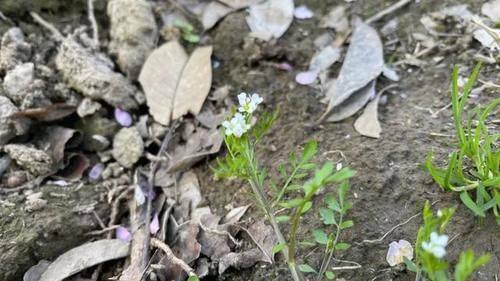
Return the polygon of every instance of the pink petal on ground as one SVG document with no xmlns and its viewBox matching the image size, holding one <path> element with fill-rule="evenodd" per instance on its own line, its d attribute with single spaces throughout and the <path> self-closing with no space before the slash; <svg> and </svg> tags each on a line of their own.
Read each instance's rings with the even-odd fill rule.
<svg viewBox="0 0 500 281">
<path fill-rule="evenodd" d="M 405 240 L 399 240 L 398 242 L 394 241 L 389 244 L 389 249 L 387 253 L 386 260 L 390 266 L 394 266 L 398 264 L 404 263 L 404 257 L 408 258 L 410 260 L 414 259 L 413 258 L 413 249 L 412 244 Z"/>
<path fill-rule="evenodd" d="M 89 172 L 88 176 L 91 182 L 98 180 L 98 179 L 101 175 L 104 169 L 104 165 L 102 163 L 98 163 L 94 165 Z"/>
<path fill-rule="evenodd" d="M 295 80 L 298 84 L 303 85 L 307 85 L 311 84 L 315 82 L 317 78 L 319 73 L 315 70 L 310 70 L 312 71 L 301 72 L 296 75 Z"/>
<path fill-rule="evenodd" d="M 283 62 L 278 64 L 277 63 L 276 67 L 281 70 L 288 71 L 292 71 L 293 69 L 292 65 L 286 62 Z"/>
<path fill-rule="evenodd" d="M 313 11 L 310 10 L 307 6 L 303 5 L 299 6 L 294 9 L 294 17 L 298 19 L 308 19 L 313 17 L 314 15 Z"/>
<path fill-rule="evenodd" d="M 132 125 L 133 120 L 131 114 L 126 111 L 122 110 L 118 108 L 115 108 L 114 113 L 115 118 L 118 123 L 122 126 L 124 127 L 128 127 Z"/>
<path fill-rule="evenodd" d="M 115 234 L 116 238 L 125 241 L 130 241 L 132 238 L 132 236 L 128 229 L 124 227 L 120 226 L 116 229 Z"/>
<path fill-rule="evenodd" d="M 160 227 L 159 222 L 158 213 L 155 213 L 152 220 L 150 224 L 150 233 L 154 235 L 155 234 L 159 231 Z"/>
</svg>

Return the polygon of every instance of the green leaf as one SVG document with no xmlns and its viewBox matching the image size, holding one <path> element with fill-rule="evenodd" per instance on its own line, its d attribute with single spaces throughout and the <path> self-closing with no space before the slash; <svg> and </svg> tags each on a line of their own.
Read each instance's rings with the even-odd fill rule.
<svg viewBox="0 0 500 281">
<path fill-rule="evenodd" d="M 184 33 L 183 35 L 182 33 L 182 38 L 186 41 L 190 43 L 199 43 L 201 39 L 199 35 L 194 34 L 190 33 Z"/>
<path fill-rule="evenodd" d="M 330 162 L 326 162 L 321 168 L 321 169 L 316 171 L 314 177 L 314 183 L 317 185 L 322 185 L 326 178 L 330 176 L 332 174 L 333 170 L 333 164 Z"/>
<path fill-rule="evenodd" d="M 328 240 L 328 236 L 323 230 L 319 229 L 315 229 L 313 232 L 313 236 L 315 241 L 320 244 L 325 245 L 327 244 Z"/>
<path fill-rule="evenodd" d="M 274 254 L 278 253 L 282 251 L 286 245 L 285 243 L 280 243 L 276 244 L 274 247 L 273 245 L 272 252 Z"/>
<path fill-rule="evenodd" d="M 293 199 L 279 203 L 279 205 L 285 208 L 293 208 L 299 206 L 301 203 L 302 205 L 303 198 L 295 198 Z"/>
<path fill-rule="evenodd" d="M 351 246 L 350 244 L 346 243 L 338 243 L 335 245 L 335 249 L 338 250 L 346 250 L 350 248 Z"/>
<path fill-rule="evenodd" d="M 325 179 L 325 183 L 338 182 L 340 182 L 350 178 L 354 176 L 354 171 L 353 171 L 348 168 L 344 168 L 329 176 Z"/>
<path fill-rule="evenodd" d="M 310 265 L 306 264 L 302 264 L 298 266 L 298 267 L 301 272 L 308 273 L 314 273 L 317 271 L 313 269 Z"/>
<path fill-rule="evenodd" d="M 335 197 L 331 196 L 333 195 L 327 195 L 325 199 L 325 203 L 327 204 L 328 208 L 329 208 L 335 211 L 340 213 L 341 212 L 341 208 L 338 202 Z"/>
<path fill-rule="evenodd" d="M 293 191 L 302 189 L 302 186 L 298 184 L 291 184 L 287 186 L 286 190 L 289 191 Z"/>
<path fill-rule="evenodd" d="M 404 262 L 408 270 L 412 271 L 413 272 L 418 272 L 418 268 L 416 264 L 405 256 L 403 256 Z"/>
<path fill-rule="evenodd" d="M 339 228 L 340 226 L 340 229 L 346 229 L 352 227 L 354 224 L 352 220 L 346 220 L 348 221 L 344 221 L 340 224 Z"/>
<path fill-rule="evenodd" d="M 472 200 L 467 191 L 464 191 L 460 193 L 460 198 L 463 203 L 478 216 L 483 217 L 485 217 L 485 215 L 484 211 L 480 207 L 476 205 L 476 203 Z"/>
<path fill-rule="evenodd" d="M 303 164 L 299 166 L 299 169 L 304 170 L 312 170 L 316 169 L 317 165 L 316 167 L 316 164 L 312 163 L 305 163 L 307 164 Z"/>
<path fill-rule="evenodd" d="M 310 201 L 309 201 L 305 203 L 302 209 L 301 214 L 305 214 L 308 210 L 309 211 L 312 206 L 312 202 Z"/>
<path fill-rule="evenodd" d="M 301 161 L 304 163 L 309 161 L 316 155 L 317 151 L 317 141 L 313 140 L 309 140 L 311 141 L 308 141 L 304 147 L 304 148 Z"/>
<path fill-rule="evenodd" d="M 333 211 L 329 209 L 325 208 L 320 208 L 319 212 L 320 214 L 321 219 L 325 225 L 329 225 L 336 224 L 336 223 Z"/>
<path fill-rule="evenodd" d="M 309 174 L 307 173 L 297 173 L 293 175 L 293 179 L 299 180 L 304 178 Z"/>
<path fill-rule="evenodd" d="M 326 271 L 325 274 L 325 278 L 329 280 L 333 280 L 335 277 L 335 276 L 334 272 L 330 271 Z"/>
<path fill-rule="evenodd" d="M 275 218 L 278 223 L 281 223 L 290 221 L 291 217 L 289 216 L 276 216 Z"/>
<path fill-rule="evenodd" d="M 196 275 L 192 275 L 186 280 L 189 281 L 199 281 L 199 279 Z"/>
</svg>

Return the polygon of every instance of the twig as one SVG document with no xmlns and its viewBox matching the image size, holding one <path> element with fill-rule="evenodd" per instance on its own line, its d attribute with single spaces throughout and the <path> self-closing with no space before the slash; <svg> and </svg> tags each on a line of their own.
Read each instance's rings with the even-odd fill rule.
<svg viewBox="0 0 500 281">
<path fill-rule="evenodd" d="M 106 227 L 106 226 L 95 210 L 93 211 L 92 212 L 92 213 L 96 219 L 98 223 L 101 228 L 101 229 L 105 229 Z"/>
<path fill-rule="evenodd" d="M 400 0 L 400 1 L 383 10 L 379 12 L 373 16 L 367 19 L 365 22 L 369 24 L 370 23 L 377 21 L 387 15 L 403 7 L 412 1 L 410 0 Z"/>
<path fill-rule="evenodd" d="M 260 245 L 252 234 L 245 228 L 239 225 L 234 224 L 234 226 L 235 226 L 246 232 L 248 236 L 249 236 L 254 243 L 268 259 L 272 265 L 273 262 L 274 264 L 274 258 L 267 253 L 264 249 L 262 245 Z"/>
<path fill-rule="evenodd" d="M 88 0 L 88 18 L 91 24 L 93 32 L 93 42 L 94 46 L 96 49 L 99 48 L 100 43 L 99 42 L 99 38 L 98 27 L 94 12 L 94 1 L 96 0 Z"/>
<path fill-rule="evenodd" d="M 500 35 L 494 30 L 486 25 L 480 20 L 476 17 L 473 17 L 472 20 L 473 24 L 474 23 L 483 29 L 495 40 L 497 44 L 500 42 Z"/>
<path fill-rule="evenodd" d="M 181 267 L 183 271 L 184 271 L 190 276 L 195 276 L 195 273 L 193 269 L 181 259 L 175 256 L 169 246 L 160 240 L 156 238 L 152 238 L 151 241 L 151 246 L 161 249 L 165 254 L 167 259 L 172 263 Z"/>
<path fill-rule="evenodd" d="M 121 226 L 119 225 L 113 225 L 104 228 L 100 230 L 93 231 L 85 233 L 85 235 L 89 236 L 100 235 L 104 233 L 107 233 L 116 229 Z"/>
<path fill-rule="evenodd" d="M 30 14 L 35 21 L 43 27 L 47 29 L 52 32 L 53 36 L 55 36 L 58 41 L 60 41 L 64 40 L 64 37 L 58 29 L 52 24 L 43 19 L 41 16 L 34 12 L 30 12 Z"/>
<path fill-rule="evenodd" d="M 386 237 L 396 229 L 399 227 L 404 225 L 408 223 L 415 218 L 421 214 L 421 212 L 418 212 L 418 213 L 410 217 L 410 218 L 403 222 L 398 224 L 393 227 L 381 237 L 377 239 L 373 240 L 364 240 L 361 242 L 360 242 L 355 243 L 359 245 L 362 244 L 370 244 L 379 243 L 383 241 Z"/>
</svg>

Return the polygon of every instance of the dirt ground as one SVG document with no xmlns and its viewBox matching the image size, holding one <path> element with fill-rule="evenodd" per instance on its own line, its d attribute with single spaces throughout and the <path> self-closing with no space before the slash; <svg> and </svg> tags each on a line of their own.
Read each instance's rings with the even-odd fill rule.
<svg viewBox="0 0 500 281">
<path fill-rule="evenodd" d="M 317 29 L 318 20 L 294 22 L 284 36 L 275 44 L 246 44 L 247 27 L 243 11 L 229 15 L 208 33 L 208 42 L 214 46 L 214 57 L 221 64 L 214 72 L 213 86 L 231 85 L 235 94 L 241 91 L 261 93 L 268 109 L 280 108 L 280 115 L 266 141 L 268 145 L 260 152 L 265 165 L 273 167 L 285 160 L 289 151 L 298 149 L 310 138 L 318 139 L 319 145 L 319 162 L 331 160 L 350 167 L 357 172 L 351 183 L 351 199 L 353 206 L 348 217 L 354 221 L 354 227 L 342 235 L 344 241 L 352 243 L 354 247 L 339 254 L 338 259 L 354 261 L 362 265 L 360 269 L 338 271 L 338 277 L 347 280 L 414 280 L 414 275 L 401 268 L 388 266 L 384 259 L 390 242 L 405 239 L 414 244 L 421 218 L 417 217 L 395 230 L 379 243 L 366 244 L 361 241 L 380 238 L 393 227 L 421 211 L 425 201 L 435 202 L 435 208 L 457 206 L 457 211 L 447 232 L 453 238 L 448 248 L 448 260 L 457 260 L 460 252 L 470 247 L 477 253 L 490 252 L 493 259 L 470 280 L 491 281 L 500 276 L 500 242 L 499 227 L 491 216 L 481 223 L 460 202 L 456 194 L 443 193 L 421 166 L 428 152 L 433 151 L 439 163 L 444 163 L 453 142 L 454 129 L 450 109 L 444 110 L 435 118 L 426 109 L 438 110 L 450 103 L 449 84 L 452 65 L 456 63 L 469 69 L 463 73 L 469 73 L 475 63 L 470 52 L 459 41 L 455 47 L 429 56 L 430 63 L 422 67 L 400 67 L 398 72 L 401 77 L 398 87 L 387 95 L 387 103 L 379 107 L 379 116 L 383 131 L 380 139 L 361 137 L 353 128 L 354 117 L 338 123 L 326 123 L 316 130 L 305 126 L 320 117 L 324 109 L 316 90 L 295 84 L 293 75 L 270 66 L 269 62 L 289 61 L 296 69 L 305 69 L 314 51 L 313 40 L 324 31 Z M 92 213 L 85 212 L 85 206 L 93 205 L 100 215 L 109 211 L 103 202 L 106 189 L 89 186 L 60 190 L 56 187 L 45 186 L 40 189 L 46 194 L 51 194 L 48 206 L 43 212 L 27 212 L 17 195 L 1 195 L 16 206 L 0 206 L 0 280 L 19 280 L 25 270 L 41 259 L 53 259 L 63 252 L 87 240 L 85 233 L 97 229 L 97 224 Z M 391 17 L 398 17 L 400 22 L 396 35 L 405 43 L 400 49 L 385 51 L 386 62 L 397 61 L 404 56 L 401 49 L 408 53 L 413 52 L 414 44 L 407 39 L 411 33 L 425 31 L 419 21 L 420 17 L 448 4 L 468 3 L 471 11 L 478 12 L 482 1 L 441 1 L 423 0 L 418 4 L 414 3 L 373 25 L 379 30 Z M 210 166 L 216 163 L 210 158 L 196 167 L 204 200 L 202 204 L 210 206 L 215 213 L 223 214 L 225 205 L 239 206 L 251 202 L 250 191 L 246 185 L 237 181 L 215 181 Z M 229 270 L 224 274 L 210 280 L 290 280 L 286 267 L 279 256 L 277 266 L 259 266 L 244 271 Z M 61 26 L 70 22 L 85 21 L 85 11 L 69 7 L 51 4 L 42 10 Z M 366 19 L 392 1 L 380 0 L 357 0 L 349 5 L 348 12 Z M 295 5 L 306 4 L 319 15 L 330 7 L 345 2 L 326 0 L 297 0 Z M 317 249 L 305 247 L 299 256 L 312 265 L 320 264 L 321 254 Z M 498 82 L 498 65 L 486 65 L 480 74 L 484 79 Z M 320 225 L 319 217 L 309 217 L 301 235 L 304 240 L 311 239 L 306 231 Z M 24 13 L 14 9 L 14 19 L 22 25 L 30 22 Z M 491 100 L 497 93 L 485 90 L 478 101 Z M 263 215 L 253 205 L 248 220 L 254 220 Z M 380 78 L 376 88 L 380 89 L 392 82 Z M 439 63 L 433 63 L 430 57 L 445 56 Z M 270 174 L 276 176 L 276 170 Z"/>
</svg>

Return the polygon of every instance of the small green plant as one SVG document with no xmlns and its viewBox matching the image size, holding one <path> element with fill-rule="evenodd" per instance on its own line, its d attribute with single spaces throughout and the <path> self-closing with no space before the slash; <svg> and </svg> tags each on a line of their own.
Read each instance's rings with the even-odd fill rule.
<svg viewBox="0 0 500 281">
<path fill-rule="evenodd" d="M 316 229 L 313 231 L 313 235 L 315 242 L 324 246 L 324 255 L 316 280 L 322 280 L 323 276 L 328 280 L 333 280 L 335 276 L 334 272 L 329 270 L 328 269 L 334 256 L 334 251 L 340 251 L 349 249 L 351 245 L 347 243 L 339 241 L 340 237 L 341 231 L 350 228 L 354 225 L 353 221 L 345 219 L 347 212 L 353 205 L 347 200 L 347 194 L 349 190 L 348 180 L 344 180 L 340 185 L 337 191 L 337 196 L 330 194 L 323 200 L 328 208 L 320 208 L 319 211 L 321 219 L 324 225 L 333 228 L 331 232 L 327 233 L 321 229 Z"/>
<path fill-rule="evenodd" d="M 447 225 L 451 220 L 455 210 L 452 208 L 446 208 L 438 211 L 436 217 L 432 212 L 429 202 L 426 202 L 423 211 L 423 224 L 420 228 L 417 235 L 415 250 L 416 254 L 415 262 L 405 258 L 405 263 L 408 269 L 416 273 L 416 281 L 422 281 L 426 280 L 435 281 L 466 281 L 475 270 L 484 265 L 489 261 L 490 255 L 482 255 L 476 259 L 473 250 L 468 250 L 461 253 L 453 275 L 449 271 L 449 263 L 444 258 L 446 254 L 446 247 L 448 243 L 448 236 L 444 234 Z"/>
<path fill-rule="evenodd" d="M 329 161 L 318 168 L 312 160 L 317 152 L 317 143 L 311 140 L 305 145 L 300 157 L 291 152 L 288 163 L 277 167 L 282 179 L 277 183 L 268 178 L 268 171 L 260 165 L 256 149 L 262 143 L 262 139 L 275 120 L 278 114 L 264 113 L 258 120 L 252 115 L 263 99 L 256 94 L 248 97 L 244 92 L 238 96 L 240 108 L 233 110 L 233 117 L 222 124 L 225 129 L 225 142 L 228 152 L 226 156 L 218 161 L 218 166 L 215 170 L 215 177 L 220 178 L 236 177 L 247 181 L 251 187 L 257 204 L 265 214 L 274 230 L 278 243 L 273 249 L 273 253 L 283 253 L 293 279 L 297 281 L 305 280 L 301 272 L 314 272 L 313 268 L 306 264 L 297 264 L 296 257 L 296 252 L 298 244 L 297 235 L 302 217 L 313 207 L 313 199 L 319 190 L 333 183 L 341 183 L 342 197 L 343 202 L 347 188 L 346 180 L 353 176 L 353 172 L 347 168 L 337 171 Z M 289 237 L 284 236 L 279 223 L 289 222 Z M 285 215 L 276 216 L 277 209 L 283 209 L 289 212 Z M 339 244 L 330 242 L 330 246 Z"/>
<path fill-rule="evenodd" d="M 175 20 L 175 25 L 179 30 L 181 34 L 182 39 L 190 43 L 199 43 L 201 39 L 199 35 L 195 33 L 195 29 L 194 28 L 190 23 L 178 20 L 176 22 Z"/>
<path fill-rule="evenodd" d="M 467 116 L 464 127 L 463 114 L 473 85 L 479 73 L 480 65 L 477 65 L 463 89 L 461 97 L 459 93 L 458 80 L 458 66 L 453 69 L 451 90 L 453 115 L 458 141 L 458 148 L 450 155 L 446 169 L 436 167 L 433 163 L 433 157 L 431 152 L 427 157 L 425 167 L 439 186 L 445 190 L 459 192 L 461 201 L 477 216 L 483 217 L 491 209 L 500 225 L 500 152 L 498 148 L 498 141 L 500 137 L 500 133 L 490 133 L 486 124 L 487 118 L 500 103 L 500 98 L 495 99 L 484 109 L 478 108 Z"/>
</svg>

